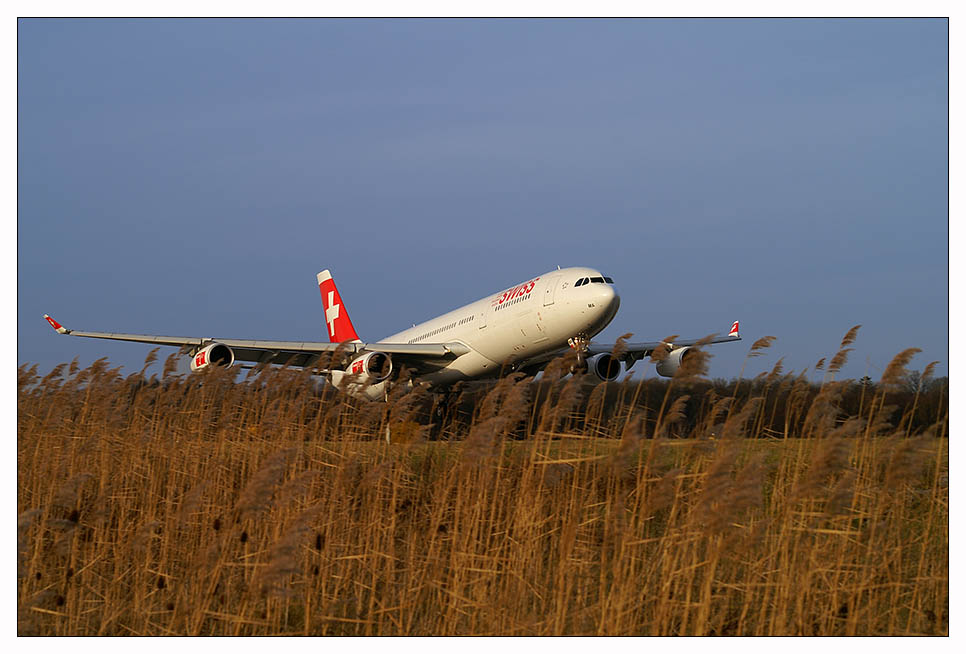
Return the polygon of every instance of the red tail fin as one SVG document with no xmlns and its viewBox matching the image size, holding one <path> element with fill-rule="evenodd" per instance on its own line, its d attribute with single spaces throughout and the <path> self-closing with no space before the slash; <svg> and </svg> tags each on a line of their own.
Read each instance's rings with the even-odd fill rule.
<svg viewBox="0 0 966 654">
<path fill-rule="evenodd" d="M 333 279 L 328 270 L 323 270 L 316 275 L 319 286 L 330 342 L 339 343 L 346 341 L 360 341 L 358 337 L 342 301 Z"/>
</svg>

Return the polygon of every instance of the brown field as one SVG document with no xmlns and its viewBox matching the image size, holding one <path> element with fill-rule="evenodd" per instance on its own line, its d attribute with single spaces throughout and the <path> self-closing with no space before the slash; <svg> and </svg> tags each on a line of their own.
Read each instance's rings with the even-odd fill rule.
<svg viewBox="0 0 966 654">
<path fill-rule="evenodd" d="M 427 425 L 425 392 L 392 395 L 387 403 L 363 403 L 311 384 L 307 373 L 267 369 L 240 375 L 236 368 L 189 376 L 174 375 L 170 358 L 161 377 L 121 376 L 101 361 L 84 370 L 64 366 L 43 378 L 21 366 L 18 395 L 18 634 L 38 635 L 948 635 L 948 457 L 946 384 L 925 374 L 909 383 L 908 351 L 898 356 L 880 382 L 832 381 L 820 386 L 780 371 L 745 382 L 704 381 L 690 377 L 594 385 L 550 371 L 538 384 L 510 376 L 448 404 L 441 419 Z"/>
</svg>

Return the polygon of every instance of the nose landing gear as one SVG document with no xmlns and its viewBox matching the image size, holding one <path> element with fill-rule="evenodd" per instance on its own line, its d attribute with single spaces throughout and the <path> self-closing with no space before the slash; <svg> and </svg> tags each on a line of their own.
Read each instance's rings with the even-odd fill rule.
<svg viewBox="0 0 966 654">
<path fill-rule="evenodd" d="M 570 374 L 586 373 L 588 369 L 587 358 L 587 354 L 589 343 L 589 339 L 583 334 L 579 334 L 572 338 L 568 339 L 568 344 L 575 352 L 576 358 L 576 362 L 570 366 Z"/>
</svg>

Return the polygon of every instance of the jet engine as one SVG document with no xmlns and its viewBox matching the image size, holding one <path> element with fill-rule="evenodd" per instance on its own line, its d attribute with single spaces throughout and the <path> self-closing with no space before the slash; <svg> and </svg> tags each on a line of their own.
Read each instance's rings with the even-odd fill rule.
<svg viewBox="0 0 966 654">
<path fill-rule="evenodd" d="M 676 373 L 685 359 L 690 355 L 691 347 L 683 347 L 672 350 L 668 353 L 667 357 L 656 363 L 656 370 L 659 375 L 666 377 L 673 377 Z"/>
<path fill-rule="evenodd" d="M 212 343 L 195 353 L 191 361 L 190 368 L 193 373 L 212 366 L 219 367 L 227 367 L 232 365 L 234 361 L 234 353 L 228 346 L 221 343 Z"/>
<path fill-rule="evenodd" d="M 621 373 L 622 367 L 620 360 L 607 353 L 602 353 L 587 359 L 588 370 L 592 371 L 601 381 L 615 381 Z"/>
<path fill-rule="evenodd" d="M 357 375 L 367 375 L 374 384 L 388 379 L 392 372 L 393 368 L 390 355 L 380 352 L 369 352 L 359 357 L 352 361 L 347 370 L 350 374 Z"/>
</svg>

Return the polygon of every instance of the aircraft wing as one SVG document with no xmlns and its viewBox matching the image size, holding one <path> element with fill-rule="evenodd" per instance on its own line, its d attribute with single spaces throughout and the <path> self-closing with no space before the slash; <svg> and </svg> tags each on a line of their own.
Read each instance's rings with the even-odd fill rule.
<svg viewBox="0 0 966 654">
<path fill-rule="evenodd" d="M 688 339 L 680 340 L 676 338 L 670 340 L 641 342 L 624 342 L 621 347 L 621 354 L 617 357 L 625 363 L 628 368 L 661 347 L 665 348 L 669 351 L 678 348 L 699 345 L 732 342 L 741 340 L 738 330 L 738 321 L 734 321 L 727 337 L 721 337 L 713 335 L 698 339 Z M 530 375 L 534 375 L 545 368 L 552 359 L 565 355 L 570 348 L 565 348 L 528 359 L 519 363 L 515 368 Z M 592 356 L 605 353 L 613 353 L 617 347 L 616 343 L 605 344 L 592 342 L 587 345 L 586 356 Z"/>
<path fill-rule="evenodd" d="M 634 342 L 624 342 L 620 348 L 623 353 L 619 358 L 629 364 L 648 356 L 657 349 L 664 347 L 669 351 L 678 348 L 699 345 L 706 345 L 738 341 L 742 339 L 739 333 L 739 321 L 735 321 L 732 325 L 727 336 L 722 337 L 715 334 L 701 338 L 680 340 L 676 338 L 666 341 Z M 587 351 L 589 355 L 614 352 L 618 344 L 602 344 L 590 343 Z"/>
<path fill-rule="evenodd" d="M 395 355 L 395 359 L 416 369 L 420 362 L 454 358 L 470 351 L 468 347 L 460 343 L 373 343 L 351 342 L 342 343 L 229 339 L 201 337 L 159 336 L 153 335 L 79 331 L 67 329 L 45 313 L 45 319 L 59 333 L 75 336 L 179 347 L 185 349 L 196 350 L 212 343 L 221 343 L 232 349 L 236 360 L 241 361 L 303 367 L 315 366 L 322 355 L 338 351 L 353 354 L 368 351 L 377 351 Z"/>
</svg>

